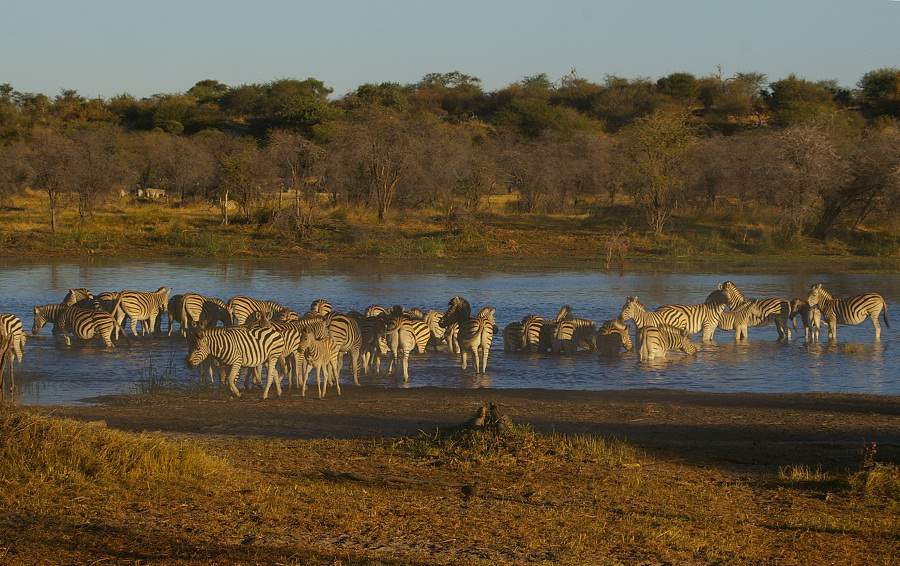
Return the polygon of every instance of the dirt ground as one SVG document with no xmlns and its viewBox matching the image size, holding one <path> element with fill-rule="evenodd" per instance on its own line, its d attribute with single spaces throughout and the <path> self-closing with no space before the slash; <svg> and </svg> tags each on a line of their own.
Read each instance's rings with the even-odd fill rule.
<svg viewBox="0 0 900 566">
<path fill-rule="evenodd" d="M 391 564 L 842 563 L 896 563 L 900 544 L 900 506 L 894 498 L 871 497 L 852 487 L 851 477 L 861 468 L 864 448 L 874 442 L 879 463 L 900 463 L 900 397 L 821 394 L 795 395 L 715 394 L 654 390 L 597 392 L 522 390 L 379 389 L 347 386 L 341 398 L 303 399 L 289 394 L 280 400 L 230 399 L 213 392 L 168 393 L 107 398 L 91 405 L 34 409 L 62 417 L 103 421 L 110 427 L 127 431 L 160 431 L 164 437 L 191 440 L 227 462 L 233 472 L 198 486 L 97 486 L 75 493 L 65 486 L 35 485 L 6 498 L 7 511 L 0 515 L 0 559 L 11 563 L 112 562 L 116 563 Z M 490 447 L 446 439 L 434 430 L 463 423 L 483 402 L 494 401 L 514 423 L 530 425 L 536 431 Z"/>
</svg>

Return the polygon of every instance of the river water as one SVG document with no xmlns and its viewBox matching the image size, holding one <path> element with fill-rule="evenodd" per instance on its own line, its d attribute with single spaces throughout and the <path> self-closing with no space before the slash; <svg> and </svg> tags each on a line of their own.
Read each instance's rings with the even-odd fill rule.
<svg viewBox="0 0 900 566">
<path fill-rule="evenodd" d="M 819 280 L 838 297 L 872 290 L 883 294 L 894 314 L 900 311 L 900 273 L 837 273 L 825 266 L 811 272 L 808 267 L 791 272 L 762 273 L 739 269 L 677 271 L 657 265 L 619 273 L 600 272 L 595 265 L 535 268 L 515 263 L 489 264 L 438 264 L 353 262 L 314 269 L 303 268 L 300 263 L 283 260 L 221 262 L 213 260 L 126 261 L 66 259 L 39 261 L 4 260 L 0 265 L 0 312 L 17 313 L 30 331 L 33 305 L 60 301 L 69 287 L 86 287 L 95 291 L 124 289 L 153 290 L 165 284 L 177 293 L 191 291 L 226 298 L 238 294 L 275 299 L 303 313 L 314 298 L 327 297 L 339 310 L 361 310 L 371 304 L 416 306 L 444 310 L 448 299 L 456 293 L 467 298 L 475 309 L 486 304 L 496 307 L 498 327 L 532 312 L 551 318 L 564 302 L 572 305 L 575 315 L 601 321 L 617 316 L 626 295 L 636 295 L 650 307 L 673 302 L 700 303 L 721 280 L 734 280 L 748 297 L 805 297 L 810 284 Z M 875 343 L 870 321 L 854 327 L 840 327 L 837 344 L 805 345 L 800 330 L 789 344 L 777 344 L 774 326 L 752 329 L 750 343 L 735 344 L 731 333 L 717 332 L 715 344 L 704 344 L 694 358 L 672 353 L 664 363 L 641 364 L 632 353 L 610 362 L 588 352 L 565 356 L 511 354 L 503 352 L 501 335 L 495 339 L 486 376 L 464 373 L 445 351 L 410 357 L 410 386 L 525 388 L 592 390 L 656 387 L 725 392 L 848 392 L 900 395 L 900 316 L 896 316 L 893 330 L 882 325 L 882 340 Z M 20 402 L 32 404 L 70 403 L 100 395 L 138 391 L 151 373 L 168 368 L 173 379 L 186 385 L 198 377 L 183 364 L 186 343 L 180 338 L 139 337 L 108 352 L 95 343 L 66 347 L 52 337 L 49 324 L 38 336 L 29 337 L 24 366 L 16 367 Z M 403 386 L 395 377 L 362 377 L 364 383 L 384 387 Z"/>
</svg>

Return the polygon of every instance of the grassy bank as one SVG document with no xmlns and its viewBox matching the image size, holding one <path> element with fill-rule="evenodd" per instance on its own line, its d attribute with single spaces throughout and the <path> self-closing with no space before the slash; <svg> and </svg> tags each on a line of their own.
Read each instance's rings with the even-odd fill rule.
<svg viewBox="0 0 900 566">
<path fill-rule="evenodd" d="M 643 218 L 628 202 L 611 207 L 584 203 L 578 213 L 555 215 L 512 213 L 515 195 L 491 197 L 477 212 L 457 217 L 432 209 L 396 212 L 384 223 L 378 223 L 370 211 L 356 208 L 322 206 L 308 236 L 301 239 L 274 219 L 271 209 L 262 209 L 250 219 L 237 216 L 229 227 L 220 225 L 218 211 L 204 203 L 175 206 L 159 203 L 134 203 L 126 200 L 100 207 L 82 228 L 74 211 L 67 209 L 60 217 L 61 228 L 55 235 L 49 231 L 46 197 L 40 193 L 29 192 L 12 200 L 0 213 L 0 241 L 6 254 L 37 257 L 82 255 L 148 257 L 222 257 L 409 258 L 469 258 L 474 257 L 591 260 L 603 266 L 609 256 L 616 266 L 622 250 L 627 261 L 654 259 L 681 261 L 758 261 L 776 264 L 791 261 L 818 261 L 826 257 L 896 268 L 900 259 L 900 228 L 886 225 L 870 230 L 840 231 L 827 242 L 806 238 L 786 238 L 769 219 L 776 217 L 773 211 L 749 212 L 744 217 L 710 214 L 675 217 L 668 234 L 658 237 L 643 230 Z M 632 227 L 620 232 L 624 225 Z"/>
<path fill-rule="evenodd" d="M 0 561 L 39 563 L 95 560 L 191 563 L 375 564 L 835 563 L 889 563 L 895 558 L 900 500 L 896 445 L 900 432 L 897 399 L 843 395 L 721 395 L 662 392 L 609 392 L 601 394 L 527 391 L 490 392 L 514 423 L 499 432 L 458 428 L 485 397 L 482 392 L 435 390 L 388 391 L 350 388 L 342 399 L 221 402 L 218 398 L 176 393 L 123 397 L 99 406 L 60 408 L 54 412 L 93 422 L 101 414 L 109 426 L 132 430 L 166 430 L 165 436 L 116 432 L 104 426 L 16 411 L 0 419 L 0 435 L 7 444 L 24 437 L 16 470 L 35 460 L 34 471 L 0 471 Z M 72 475 L 71 448 L 58 448 L 67 435 L 95 448 L 105 473 Z M 173 477 L 170 466 L 133 466 L 127 454 L 147 443 L 190 472 Z"/>
</svg>

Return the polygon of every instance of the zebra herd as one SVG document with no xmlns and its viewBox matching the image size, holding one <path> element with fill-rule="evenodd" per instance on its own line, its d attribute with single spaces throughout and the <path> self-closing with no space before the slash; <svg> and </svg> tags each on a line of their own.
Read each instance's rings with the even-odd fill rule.
<svg viewBox="0 0 900 566">
<path fill-rule="evenodd" d="M 388 374 L 400 373 L 405 384 L 409 380 L 409 354 L 444 349 L 457 357 L 464 371 L 471 355 L 475 373 L 485 374 L 496 327 L 496 309 L 487 305 L 474 312 L 469 302 L 458 295 L 450 299 L 444 311 L 373 305 L 362 311 L 338 312 L 327 299 L 316 299 L 303 315 L 278 302 L 239 295 L 226 300 L 195 293 L 171 294 L 171 288 L 161 287 L 155 291 L 92 292 L 84 288 L 69 289 L 61 302 L 34 306 L 32 334 L 38 334 L 48 322 L 68 346 L 73 337 L 82 340 L 100 339 L 107 349 L 122 338 L 131 340 L 122 328 L 127 319 L 131 336 L 145 335 L 161 332 L 164 316 L 169 337 L 175 331 L 188 342 L 187 365 L 200 370 L 213 384 L 217 380 L 236 397 L 242 396 L 236 382 L 244 370 L 244 389 L 251 387 L 251 381 L 262 388 L 265 400 L 274 384 L 276 395 L 282 395 L 282 378 L 287 377 L 287 387 L 305 395 L 310 375 L 315 370 L 318 397 L 324 397 L 331 384 L 340 395 L 340 374 L 347 357 L 354 383 L 359 385 L 359 374 L 380 373 L 383 360 L 389 361 Z M 570 305 L 564 305 L 552 319 L 530 314 L 502 328 L 505 352 L 566 353 L 588 350 L 610 357 L 635 348 L 627 322 L 634 324 L 637 349 L 641 362 L 665 356 L 672 350 L 691 355 L 698 350 L 690 337 L 700 332 L 704 341 L 712 340 L 716 330 L 734 332 L 736 341 L 746 340 L 752 327 L 774 324 L 780 341 L 788 341 L 799 317 L 808 342 L 818 341 L 822 322 L 828 326 L 828 338 L 835 340 L 838 325 L 856 325 L 869 318 L 874 326 L 876 340 L 880 338 L 879 314 L 889 328 L 886 300 L 875 292 L 837 299 L 819 283 L 812 285 L 806 299 L 747 298 L 734 282 L 724 281 L 700 305 L 665 304 L 651 311 L 635 296 L 627 297 L 617 317 L 597 324 L 592 320 L 575 316 Z M 5 374 L 10 374 L 10 391 L 14 387 L 12 366 L 23 361 L 26 337 L 21 319 L 12 314 L 0 314 L 0 391 L 4 388 Z"/>
</svg>

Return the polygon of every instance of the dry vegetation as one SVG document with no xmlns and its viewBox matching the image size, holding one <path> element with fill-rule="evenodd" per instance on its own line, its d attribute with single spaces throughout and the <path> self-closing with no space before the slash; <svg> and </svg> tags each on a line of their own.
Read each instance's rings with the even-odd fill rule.
<svg viewBox="0 0 900 566">
<path fill-rule="evenodd" d="M 498 432 L 447 426 L 448 421 L 462 422 L 479 400 L 476 392 L 350 390 L 348 398 L 314 403 L 286 400 L 276 403 L 226 402 L 203 395 L 179 393 L 126 397 L 100 406 L 62 409 L 58 412 L 90 420 L 104 414 L 111 426 L 134 430 L 167 430 L 166 435 L 117 432 L 105 427 L 18 410 L 4 410 L 0 432 L 4 447 L 0 496 L 0 560 L 16 563 L 54 563 L 109 559 L 117 562 L 334 564 L 709 563 L 890 563 L 900 535 L 896 440 L 898 431 L 896 400 L 842 396 L 722 396 L 635 392 L 595 395 L 498 393 L 515 423 Z M 884 438 L 885 446 L 866 447 L 842 439 L 855 435 Z M 358 430 L 383 430 L 387 436 L 368 438 Z M 608 434 L 630 429 L 628 443 Z M 729 433 L 731 422 L 746 423 Z"/>
</svg>

